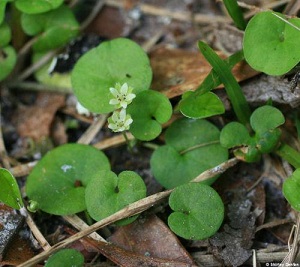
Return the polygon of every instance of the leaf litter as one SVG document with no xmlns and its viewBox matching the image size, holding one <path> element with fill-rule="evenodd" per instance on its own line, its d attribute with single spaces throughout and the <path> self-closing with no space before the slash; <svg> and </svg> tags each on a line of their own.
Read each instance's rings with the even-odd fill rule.
<svg viewBox="0 0 300 267">
<path fill-rule="evenodd" d="M 243 165 L 239 168 L 234 168 L 229 172 L 239 177 L 226 180 L 222 177 L 214 186 L 220 191 L 227 208 L 227 217 L 221 230 L 213 237 L 205 241 L 190 243 L 175 237 L 164 224 L 168 211 L 163 205 L 158 213 L 159 217 L 146 215 L 133 224 L 116 230 L 107 226 L 106 231 L 112 230 L 111 240 L 116 244 L 112 246 L 101 246 L 100 252 L 105 250 L 104 255 L 115 258 L 121 257 L 125 265 L 130 266 L 162 266 L 169 261 L 149 261 L 149 256 L 160 258 L 172 259 L 173 263 L 186 261 L 186 264 L 195 264 L 206 266 L 212 262 L 217 266 L 242 266 L 251 265 L 252 249 L 262 250 L 276 247 L 274 251 L 285 251 L 291 227 L 289 223 L 278 224 L 274 227 L 268 226 L 268 223 L 283 219 L 294 219 L 295 215 L 289 210 L 285 200 L 280 194 L 282 180 L 286 175 L 282 169 L 282 163 L 273 158 L 265 159 L 256 167 Z M 206 38 L 211 45 L 219 49 L 231 49 L 232 37 L 232 31 L 225 47 L 212 36 L 208 36 L 212 27 L 216 36 L 225 29 L 213 22 L 224 20 L 221 24 L 228 20 L 217 5 L 211 1 L 153 1 L 126 0 L 124 6 L 116 1 L 107 1 L 108 3 L 87 30 L 108 38 L 112 38 L 125 34 L 140 43 L 146 41 L 157 32 L 158 27 L 163 29 L 158 37 L 159 42 L 150 48 L 150 55 L 154 73 L 153 88 L 164 92 L 169 97 L 175 99 L 187 90 L 195 89 L 211 69 L 196 49 L 195 43 L 200 39 Z M 45 93 L 37 93 L 39 104 L 19 108 L 15 115 L 15 134 L 22 138 L 30 138 L 36 141 L 48 137 L 52 137 L 51 128 L 56 118 L 64 122 L 74 121 L 72 115 L 66 114 L 62 108 L 66 105 L 65 96 Z M 298 99 L 288 94 L 287 80 L 267 78 L 260 76 L 253 80 L 243 82 L 247 100 L 256 105 L 267 101 L 273 92 L 276 103 L 298 106 Z M 131 167 L 146 176 L 149 182 L 148 193 L 160 191 L 161 187 L 152 184 L 153 178 L 149 170 L 149 166 L 141 164 L 137 167 L 134 162 L 141 157 L 132 157 L 124 147 L 106 148 L 107 153 L 113 155 L 116 170 L 121 171 Z M 238 66 L 235 75 L 240 82 L 257 74 L 245 66 Z M 205 20 L 201 21 L 201 16 L 196 17 L 198 22 L 202 27 L 202 31 L 190 22 L 190 11 L 212 15 L 211 19 L 204 16 Z M 24 147 L 17 142 L 13 145 L 9 144 L 8 152 L 13 155 L 12 147 L 18 147 L 21 155 L 25 155 Z M 51 216 L 48 221 L 38 220 L 39 227 L 46 229 L 51 220 Z M 7 133 L 13 131 L 9 123 L 2 126 Z M 16 95 L 18 104 L 22 103 L 24 95 Z M 69 139 L 74 138 L 64 125 L 64 130 Z M 269 84 L 276 89 L 279 82 L 279 89 L 271 92 Z M 4 121 L 11 116 L 3 111 Z M 261 182 L 248 191 L 261 177 Z M 137 265 L 137 260 L 149 265 Z M 15 246 L 11 242 L 7 249 L 11 249 Z M 106 132 L 100 136 L 111 137 Z M 148 154 L 141 161 L 147 162 Z M 224 51 L 220 54 L 226 55 L 229 51 Z M 223 37 L 229 36 L 224 30 Z M 194 252 L 196 247 L 200 248 L 198 252 Z M 272 259 L 277 260 L 275 252 Z M 16 157 L 24 161 L 24 157 Z M 225 174 L 227 179 L 231 174 Z M 58 240 L 64 237 L 62 233 Z M 163 15 L 158 15 L 161 10 Z M 57 229 L 61 226 L 54 225 Z M 44 232 L 49 234 L 49 229 Z M 7 264 L 6 260 L 1 264 Z M 107 25 L 113 26 L 108 29 Z"/>
</svg>

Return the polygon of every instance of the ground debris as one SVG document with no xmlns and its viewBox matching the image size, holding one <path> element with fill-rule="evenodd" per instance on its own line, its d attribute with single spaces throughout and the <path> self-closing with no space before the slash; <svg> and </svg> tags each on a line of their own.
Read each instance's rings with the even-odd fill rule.
<svg viewBox="0 0 300 267">
<path fill-rule="evenodd" d="M 217 258 L 221 258 L 224 262 L 226 266 L 241 266 L 252 254 L 251 248 L 255 232 L 255 225 L 256 217 L 252 211 L 251 212 L 252 203 L 249 199 L 244 198 L 240 199 L 235 199 L 228 207 L 228 213 L 229 223 L 224 225 L 223 231 L 218 233 L 210 239 L 210 244 L 212 247 L 212 252 Z"/>
</svg>

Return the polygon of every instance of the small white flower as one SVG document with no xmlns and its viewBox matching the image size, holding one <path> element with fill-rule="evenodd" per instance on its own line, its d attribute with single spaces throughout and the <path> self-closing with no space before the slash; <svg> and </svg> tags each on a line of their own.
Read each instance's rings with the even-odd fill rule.
<svg viewBox="0 0 300 267">
<path fill-rule="evenodd" d="M 136 96 L 136 95 L 132 93 L 133 88 L 127 85 L 129 84 L 125 83 L 121 86 L 121 84 L 120 83 L 116 83 L 115 88 L 111 87 L 110 90 L 110 91 L 114 98 L 111 99 L 109 103 L 109 104 L 114 105 L 116 109 L 121 108 L 125 109 L 127 108 L 127 104 L 128 106 Z"/>
<path fill-rule="evenodd" d="M 122 111 L 114 111 L 111 117 L 108 118 L 109 125 L 108 126 L 112 131 L 117 132 L 121 132 L 129 129 L 130 127 L 130 125 L 133 121 L 130 115 L 128 114 L 126 114 L 126 110 L 124 109 L 120 110 Z"/>
<path fill-rule="evenodd" d="M 83 106 L 82 106 L 80 102 L 77 101 L 76 106 L 77 113 L 81 115 L 90 116 L 91 112 Z"/>
</svg>

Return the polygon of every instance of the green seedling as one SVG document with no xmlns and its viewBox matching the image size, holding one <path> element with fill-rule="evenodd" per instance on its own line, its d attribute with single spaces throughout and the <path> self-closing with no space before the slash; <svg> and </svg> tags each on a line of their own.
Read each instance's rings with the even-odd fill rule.
<svg viewBox="0 0 300 267">
<path fill-rule="evenodd" d="M 4 79 L 10 74 L 14 67 L 16 63 L 17 56 L 16 55 L 15 49 L 10 45 L 9 44 L 11 40 L 11 32 L 10 28 L 7 23 L 3 22 L 0 26 L 0 70 L 1 68 L 0 77 L 0 81 Z"/>
<path fill-rule="evenodd" d="M 241 30 L 245 30 L 247 24 L 243 16 L 243 14 L 236 0 L 223 0 L 223 2 L 229 14 L 233 20 L 236 26 Z"/>
<path fill-rule="evenodd" d="M 152 72 L 149 60 L 145 52 L 134 42 L 128 39 L 123 38 L 119 38 L 111 41 L 107 41 L 102 43 L 97 47 L 90 50 L 81 57 L 76 64 L 72 72 L 71 80 L 75 95 L 83 106 L 92 112 L 99 113 L 106 113 L 116 110 L 115 106 L 109 103 L 114 98 L 109 88 L 115 88 L 119 84 L 123 86 L 126 82 L 128 86 L 132 88 L 132 93 L 137 94 L 142 91 L 149 89 L 152 78 Z"/>
<path fill-rule="evenodd" d="M 283 193 L 285 197 L 288 201 L 292 207 L 294 209 L 298 211 L 299 213 L 300 209 L 300 169 L 296 169 L 292 175 L 284 181 L 283 186 Z"/>
<path fill-rule="evenodd" d="M 203 55 L 212 66 L 214 70 L 219 77 L 220 81 L 223 83 L 227 94 L 231 102 L 234 111 L 237 117 L 241 123 L 246 124 L 248 123 L 250 115 L 250 109 L 245 97 L 238 83 L 235 78 L 231 72 L 230 66 L 227 62 L 222 60 L 215 52 L 212 48 L 211 48 L 205 43 L 199 40 L 198 46 L 200 50 Z"/>
<path fill-rule="evenodd" d="M 246 28 L 243 43 L 243 47 L 245 58 L 251 67 L 270 75 L 282 75 L 288 72 L 298 64 L 300 60 L 300 52 L 299 48 L 300 36 L 300 31 L 296 28 L 300 26 L 300 19 L 298 18 L 286 19 L 286 22 L 278 17 L 284 18 L 283 14 L 266 11 L 257 14 L 251 19 Z"/>
<path fill-rule="evenodd" d="M 108 119 L 108 127 L 115 132 L 123 132 L 128 130 L 138 139 L 145 141 L 151 140 L 157 137 L 161 132 L 161 125 L 170 119 L 172 112 L 172 107 L 168 99 L 163 95 L 157 92 L 149 90 L 152 78 L 152 71 L 150 66 L 150 62 L 145 52 L 133 41 L 123 38 L 118 38 L 113 40 L 104 42 L 97 47 L 91 50 L 82 56 L 76 64 L 72 73 L 71 79 L 75 94 L 82 105 L 89 110 L 96 113 L 102 113 L 113 112 L 112 116 Z"/>
<path fill-rule="evenodd" d="M 114 173 L 110 171 L 102 171 L 98 176 L 93 178 L 88 184 L 86 188 L 85 198 L 87 207 L 87 211 L 94 220 L 98 221 L 105 218 L 114 213 L 120 210 L 129 204 L 146 197 L 146 187 L 142 179 L 139 175 L 134 172 L 130 171 L 125 171 L 121 172 L 118 176 Z M 133 216 L 133 217 L 122 220 L 117 223 L 120 225 L 122 225 L 130 223 L 135 220 L 138 216 Z"/>
<path fill-rule="evenodd" d="M 285 121 L 283 114 L 277 109 L 271 106 L 262 106 L 253 112 L 250 118 L 250 124 L 255 134 L 251 136 L 246 127 L 240 123 L 236 122 L 232 122 L 226 125 L 221 131 L 220 140 L 221 145 L 227 148 L 235 148 L 234 151 L 235 156 L 247 162 L 253 162 L 259 160 L 262 153 L 269 153 L 277 149 L 281 135 L 281 131 L 278 127 L 284 123 Z"/>
<path fill-rule="evenodd" d="M 33 14 L 44 13 L 55 9 L 59 7 L 64 1 L 62 0 L 33 0 L 35 1 L 29 0 L 16 0 L 15 3 L 16 7 L 22 12 L 28 14 Z"/>
<path fill-rule="evenodd" d="M 84 266 L 84 256 L 78 251 L 74 249 L 63 249 L 50 256 L 49 258 L 46 262 L 45 267 L 55 267 L 59 266 L 70 267 L 80 267 Z"/>
<path fill-rule="evenodd" d="M 13 175 L 7 170 L 3 168 L 0 168 L 0 185 L 1 183 L 0 192 L 0 201 L 13 208 L 18 210 L 24 206 L 19 188 L 17 183 Z"/>
<path fill-rule="evenodd" d="M 166 188 L 172 188 L 181 185 L 190 181 L 202 172 L 223 162 L 228 159 L 228 151 L 219 144 L 220 131 L 212 124 L 205 120 L 194 120 L 183 118 L 174 122 L 166 131 L 165 137 L 166 145 L 160 147 L 154 151 L 150 161 L 152 171 L 158 182 Z M 215 181 L 216 178 L 212 178 L 205 182 L 209 184 Z"/>
<path fill-rule="evenodd" d="M 4 0 L 0 1 L 0 25 L 4 20 L 6 7 L 7 3 L 14 1 L 12 0 Z"/>
<path fill-rule="evenodd" d="M 194 239 L 198 240 L 205 239 L 215 234 L 221 225 L 224 217 L 224 205 L 221 198 L 215 190 L 208 185 L 197 183 L 189 183 L 177 187 L 171 194 L 169 200 L 169 205 L 174 212 L 168 217 L 168 224 L 172 230 L 178 235 L 186 239 Z"/>
<path fill-rule="evenodd" d="M 68 43 L 72 39 L 78 35 L 79 31 L 79 25 L 75 18 L 75 17 L 71 10 L 65 5 L 61 5 L 60 7 L 51 11 L 45 13 L 37 14 L 22 14 L 21 20 L 22 26 L 26 34 L 30 36 L 37 36 L 37 39 L 33 45 L 34 52 L 46 52 L 53 49 L 58 48 Z"/>
<path fill-rule="evenodd" d="M 220 85 L 221 81 L 217 73 L 216 73 L 213 68 L 209 74 L 198 88 L 194 92 L 190 91 L 184 93 L 180 102 L 179 103 L 179 108 L 182 114 L 187 117 L 197 119 L 201 119 L 224 113 L 225 109 L 223 104 L 216 94 L 214 94 L 210 91 Z M 243 51 L 239 51 L 231 56 L 224 60 L 228 65 L 230 69 L 236 64 L 242 60 L 243 60 Z"/>
<path fill-rule="evenodd" d="M 138 139 L 143 141 L 147 141 L 151 140 L 155 138 L 161 133 L 162 129 L 161 124 L 166 123 L 170 118 L 172 114 L 172 107 L 170 102 L 167 97 L 158 92 L 149 90 L 139 93 L 133 101 L 128 108 L 128 113 L 130 114 L 133 121 L 129 131 Z"/>
<path fill-rule="evenodd" d="M 86 210 L 85 195 L 85 188 L 89 180 L 99 175 L 102 170 L 110 170 L 109 162 L 104 153 L 90 146 L 77 144 L 66 144 L 50 151 L 39 161 L 30 174 L 27 179 L 26 186 L 26 192 L 29 199 L 37 202 L 38 206 L 41 210 L 51 214 L 60 215 L 65 215 L 74 214 Z"/>
</svg>

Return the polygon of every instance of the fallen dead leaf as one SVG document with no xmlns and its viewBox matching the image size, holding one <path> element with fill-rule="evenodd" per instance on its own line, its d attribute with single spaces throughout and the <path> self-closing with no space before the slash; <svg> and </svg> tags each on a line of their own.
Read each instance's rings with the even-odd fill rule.
<svg viewBox="0 0 300 267">
<path fill-rule="evenodd" d="M 19 107 L 15 115 L 16 121 L 17 131 L 20 137 L 27 138 L 31 138 L 35 141 L 39 141 L 50 135 L 51 127 L 55 114 L 59 108 L 63 107 L 65 103 L 65 96 L 60 94 L 48 93 L 43 92 L 38 94 L 35 104 L 30 106 L 23 106 Z"/>
<path fill-rule="evenodd" d="M 126 226 L 121 227 L 111 236 L 109 240 L 113 243 L 126 250 L 131 251 L 137 253 L 141 255 L 146 255 L 153 257 L 164 259 L 168 259 L 186 263 L 189 264 L 194 264 L 192 257 L 189 254 L 182 245 L 178 239 L 162 221 L 155 215 L 153 215 L 146 217 L 142 217 L 137 220 L 131 224 Z"/>
<path fill-rule="evenodd" d="M 192 267 L 196 267 L 197 265 L 179 261 L 180 260 L 163 259 L 150 256 L 145 256 L 131 251 L 125 250 L 117 246 L 112 244 L 85 238 L 86 241 L 98 248 L 99 252 L 119 266 L 124 267 L 150 267 L 148 266 L 155 267 L 188 267 L 186 266 Z"/>
<path fill-rule="evenodd" d="M 150 53 L 150 59 L 153 72 L 153 78 L 152 89 L 159 91 L 164 94 L 169 98 L 182 95 L 185 91 L 194 90 L 199 86 L 209 73 L 211 69 L 211 67 L 204 57 L 200 52 L 189 51 L 178 49 L 173 49 L 162 47 L 155 50 Z M 233 74 L 238 81 L 242 81 L 258 74 L 258 72 L 252 69 L 244 62 L 239 62 L 233 69 Z M 220 53 L 218 53 L 221 58 L 225 58 L 225 56 Z"/>
</svg>

